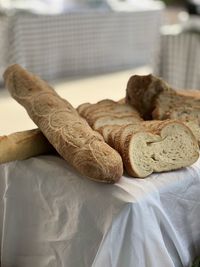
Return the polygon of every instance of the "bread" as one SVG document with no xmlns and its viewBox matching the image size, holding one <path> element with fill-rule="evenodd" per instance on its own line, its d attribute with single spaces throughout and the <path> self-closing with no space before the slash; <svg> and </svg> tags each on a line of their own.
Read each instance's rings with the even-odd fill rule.
<svg viewBox="0 0 200 267">
<path fill-rule="evenodd" d="M 102 105 L 96 104 L 91 104 L 90 109 L 91 113 L 82 111 L 81 115 L 87 119 L 92 128 L 98 131 L 103 135 L 104 139 L 108 144 L 119 152 L 122 157 L 125 168 L 129 175 L 135 177 L 145 177 L 154 172 L 168 171 L 188 166 L 195 162 L 198 159 L 199 153 L 197 142 L 191 131 L 183 123 L 171 120 L 167 121 L 143 121 L 136 110 L 132 106 L 131 111 L 129 104 L 123 104 L 124 110 L 127 105 L 127 112 L 131 115 L 127 116 L 125 111 L 119 118 L 119 116 L 122 104 L 116 102 L 110 104 L 108 109 Z"/>
<path fill-rule="evenodd" d="M 97 130 L 105 126 L 110 125 L 126 125 L 131 123 L 135 123 L 135 121 L 141 121 L 141 118 L 139 114 L 134 108 L 127 104 L 120 104 L 117 102 L 112 101 L 112 100 L 107 99 L 99 102 L 95 104 L 91 104 L 90 107 L 86 107 L 85 109 L 81 109 L 82 105 L 77 108 L 77 111 L 78 109 L 80 115 L 86 119 L 91 127 L 95 130 Z"/>
<path fill-rule="evenodd" d="M 120 147 L 118 150 L 122 157 L 126 169 L 129 175 L 136 177 L 146 177 L 153 172 L 160 172 L 178 169 L 182 167 L 190 166 L 192 164 L 199 158 L 199 152 L 196 140 L 190 130 L 183 123 L 169 120 L 171 121 L 153 122 L 150 127 L 144 123 L 145 131 L 141 125 L 141 129 L 136 127 L 131 128 L 125 127 L 120 136 L 121 140 L 115 139 L 114 147 L 121 141 Z"/>
<path fill-rule="evenodd" d="M 108 141 L 109 135 L 111 131 L 117 129 L 121 129 L 121 126 L 117 125 L 106 125 L 104 126 L 103 126 L 99 128 L 98 127 L 98 132 L 102 135 L 106 143 L 108 143 Z"/>
<path fill-rule="evenodd" d="M 11 134 L 7 136 L 0 136 L 0 164 L 5 163 L 11 161 L 19 160 L 23 160 L 31 157 L 40 155 L 42 154 L 55 153 L 55 151 L 39 129 L 34 129 L 32 130 L 24 131 Z"/>
<path fill-rule="evenodd" d="M 200 107 L 200 93 L 198 92 L 185 91 L 183 90 L 177 91 L 171 87 L 165 82 L 159 78 L 152 75 L 140 76 L 136 75 L 131 77 L 129 81 L 127 86 L 126 97 L 126 102 L 130 104 L 138 110 L 143 118 L 156 120 L 175 119 L 180 120 L 185 123 L 190 128 L 197 139 L 200 145 Z"/>
<path fill-rule="evenodd" d="M 169 118 L 168 113 L 169 113 L 173 110 L 180 110 L 179 114 L 182 115 L 180 114 L 186 113 L 190 114 L 194 113 L 191 111 L 195 110 L 193 111 L 200 109 L 200 98 L 189 96 L 181 95 L 177 93 L 178 94 L 169 94 L 167 92 L 160 94 L 157 98 L 155 102 L 155 108 L 152 113 L 153 118 L 160 119 L 164 119 Z"/>
<path fill-rule="evenodd" d="M 185 96 L 190 96 L 191 97 L 200 99 L 200 91 L 198 90 L 179 90 L 176 92 L 180 95 Z"/>
<path fill-rule="evenodd" d="M 102 110 L 102 107 L 106 108 L 110 106 L 110 105 L 115 102 L 114 101 L 107 99 L 103 100 L 98 102 L 98 107 L 97 107 L 93 104 L 89 104 L 88 106 L 88 103 L 81 104 L 77 109 L 77 110 L 82 117 L 83 115 L 84 119 L 87 115 L 92 113 L 94 109 L 96 111 L 98 110 L 96 109 Z"/>
<path fill-rule="evenodd" d="M 119 118 L 115 116 L 112 116 L 112 117 L 108 115 L 109 116 L 102 117 L 96 120 L 94 124 L 93 125 L 93 129 L 96 130 L 97 130 L 102 127 L 108 125 L 117 125 L 121 126 L 126 125 L 131 123 L 135 123 L 135 118 L 131 117 L 133 116 L 123 117 Z"/>
<path fill-rule="evenodd" d="M 150 74 L 150 75 L 141 76 L 137 75 L 132 76 L 129 80 L 127 85 L 125 102 L 131 105 L 138 110 L 140 114 L 144 119 L 148 119 L 151 118 L 151 114 L 153 110 L 155 107 L 155 100 L 159 94 L 160 95 L 163 92 L 167 92 L 171 94 L 172 94 L 176 93 L 174 91 L 169 85 L 159 78 Z"/>
<path fill-rule="evenodd" d="M 100 134 L 93 131 L 85 120 L 79 116 L 78 112 L 74 109 L 70 103 L 58 96 L 56 92 L 45 82 L 38 77 L 28 72 L 17 64 L 11 66 L 5 71 L 4 76 L 5 84 L 11 94 L 20 104 L 24 106 L 32 120 L 36 123 L 45 136 L 63 158 L 82 174 L 94 180 L 107 183 L 113 183 L 119 180 L 123 172 L 123 166 L 121 157 L 118 153 L 104 142 Z"/>
<path fill-rule="evenodd" d="M 168 119 L 173 119 L 180 120 L 186 124 L 192 131 L 198 142 L 200 147 L 200 99 L 197 94 L 194 97 L 193 94 L 187 94 L 189 95 L 183 93 L 177 92 L 177 94 L 171 95 L 165 92 L 165 93 L 160 94 L 157 98 L 155 102 L 155 108 L 152 113 L 152 117 L 155 119 L 161 120 Z"/>
<path fill-rule="evenodd" d="M 148 176 L 153 172 L 159 172 L 173 170 L 192 165 L 198 159 L 199 153 L 197 142 L 190 130 L 183 123 L 170 120 L 166 121 L 145 121 L 134 125 L 132 124 L 121 127 L 116 127 L 110 131 L 107 140 L 107 142 L 121 154 L 126 171 L 130 176 L 143 178 Z"/>
</svg>

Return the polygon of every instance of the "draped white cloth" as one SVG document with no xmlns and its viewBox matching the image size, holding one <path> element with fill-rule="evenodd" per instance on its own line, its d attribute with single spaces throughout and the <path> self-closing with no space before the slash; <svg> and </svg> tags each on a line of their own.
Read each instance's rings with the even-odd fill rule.
<svg viewBox="0 0 200 267">
<path fill-rule="evenodd" d="M 55 156 L 44 156 L 22 161 L 0 165 L 1 196 L 2 198 L 0 215 L 2 224 L 1 253 L 1 263 L 3 267 L 51 267 L 104 267 L 177 267 L 188 266 L 193 258 L 200 253 L 200 160 L 191 167 L 176 171 L 152 175 L 145 179 L 133 179 L 123 176 L 118 184 L 112 185 L 99 184 L 82 177 L 63 160 Z"/>
</svg>

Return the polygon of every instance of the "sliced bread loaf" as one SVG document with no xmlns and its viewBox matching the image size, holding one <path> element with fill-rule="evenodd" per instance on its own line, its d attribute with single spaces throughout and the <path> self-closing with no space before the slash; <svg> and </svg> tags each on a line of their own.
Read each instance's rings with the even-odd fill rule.
<svg viewBox="0 0 200 267">
<path fill-rule="evenodd" d="M 149 128 L 146 124 L 146 130 L 137 131 L 137 130 L 132 133 L 130 129 L 124 136 L 119 152 L 121 155 L 126 169 L 129 175 L 137 177 L 145 177 L 149 175 L 153 172 L 159 172 L 173 170 L 183 167 L 189 166 L 195 162 L 199 158 L 199 153 L 198 146 L 196 140 L 190 130 L 183 123 L 174 121 L 164 121 L 160 122 L 155 122 Z"/>
<path fill-rule="evenodd" d="M 92 128 L 100 132 L 103 136 L 105 141 L 119 152 L 122 157 L 125 168 L 130 176 L 139 177 L 145 177 L 154 172 L 168 171 L 188 166 L 197 160 L 199 153 L 197 142 L 189 128 L 182 123 L 173 120 L 161 121 L 143 121 L 135 109 L 126 104 L 112 103 L 106 107 L 99 107 L 98 102 L 87 109 L 93 112 L 91 113 L 84 113 L 86 120 L 88 121 Z M 128 113 L 124 112 L 125 109 Z M 126 114 L 130 114 L 127 117 Z"/>
<path fill-rule="evenodd" d="M 154 108 L 155 100 L 160 93 L 164 92 L 168 92 L 172 94 L 176 93 L 171 89 L 169 85 L 159 78 L 150 74 L 150 75 L 141 76 L 137 75 L 132 76 L 129 80 L 127 85 L 125 102 L 128 103 L 137 109 L 142 117 L 146 119 L 147 119 L 151 118 L 151 114 Z"/>
</svg>

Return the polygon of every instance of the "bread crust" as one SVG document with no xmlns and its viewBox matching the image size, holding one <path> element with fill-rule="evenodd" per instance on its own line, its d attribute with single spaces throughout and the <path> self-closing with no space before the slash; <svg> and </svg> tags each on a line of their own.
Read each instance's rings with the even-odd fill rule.
<svg viewBox="0 0 200 267">
<path fill-rule="evenodd" d="M 32 157 L 44 154 L 55 153 L 57 153 L 56 152 L 42 133 L 39 129 L 32 129 L 34 130 L 30 130 L 14 133 L 7 136 L 0 136 L 0 164 L 12 161 L 19 160 L 23 160 Z"/>
<path fill-rule="evenodd" d="M 45 82 L 38 77 L 28 72 L 17 64 L 11 66 L 5 71 L 4 76 L 5 84 L 11 94 L 20 104 L 24 106 L 32 120 L 33 120 L 60 155 L 83 175 L 100 182 L 113 183 L 119 180 L 123 172 L 123 167 L 122 160 L 119 154 L 105 143 L 100 135 L 91 129 L 87 122 L 82 118 L 79 115 L 69 102 L 63 99 Z"/>
<path fill-rule="evenodd" d="M 143 178 L 149 175 L 153 172 L 167 171 L 188 166 L 197 160 L 199 152 L 196 140 L 190 130 L 183 123 L 172 120 L 160 121 L 143 121 L 138 112 L 133 107 L 130 115 L 129 105 L 123 104 L 124 108 L 127 106 L 128 117 L 126 112 L 120 115 L 122 104 L 118 103 L 113 103 L 108 106 L 110 107 L 100 107 L 97 102 L 90 107 L 91 113 L 84 114 L 86 118 L 92 127 L 103 135 L 104 139 L 108 144 L 119 152 L 122 157 L 125 168 L 130 176 Z M 175 140 L 177 143 L 177 147 L 182 147 L 184 153 L 179 152 L 179 156 L 176 156 L 175 145 Z M 166 155 L 162 150 L 167 150 Z M 181 136 L 179 140 L 177 140 L 179 134 Z M 177 163 L 173 162 L 175 157 Z M 189 153 L 189 159 L 187 154 L 185 153 Z M 187 145 L 184 144 L 186 141 Z"/>
<path fill-rule="evenodd" d="M 144 119 L 151 119 L 151 114 L 153 110 L 155 107 L 155 101 L 158 96 L 159 95 L 163 92 L 168 92 L 172 94 L 174 94 L 174 90 L 165 82 L 159 78 L 150 74 L 142 76 L 138 75 L 133 75 L 129 80 L 127 84 L 126 95 L 125 101 L 129 104 L 136 108 Z"/>
</svg>

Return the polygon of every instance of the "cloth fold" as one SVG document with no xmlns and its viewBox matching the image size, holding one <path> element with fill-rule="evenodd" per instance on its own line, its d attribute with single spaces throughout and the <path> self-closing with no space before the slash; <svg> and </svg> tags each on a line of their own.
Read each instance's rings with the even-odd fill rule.
<svg viewBox="0 0 200 267">
<path fill-rule="evenodd" d="M 130 267 L 134 266 L 141 267 L 187 267 L 200 250 L 200 160 L 191 167 L 172 172 L 155 174 L 145 179 L 133 179 L 123 176 L 118 184 L 112 185 L 99 184 L 82 177 L 77 173 L 61 158 L 54 156 L 42 156 L 36 158 L 0 165 L 0 172 L 1 182 L 5 181 L 5 186 L 2 194 L 4 211 L 2 215 L 3 232 L 1 244 L 1 260 L 2 266 L 31 267 L 63 266 L 72 267 L 103 267 Z"/>
</svg>

